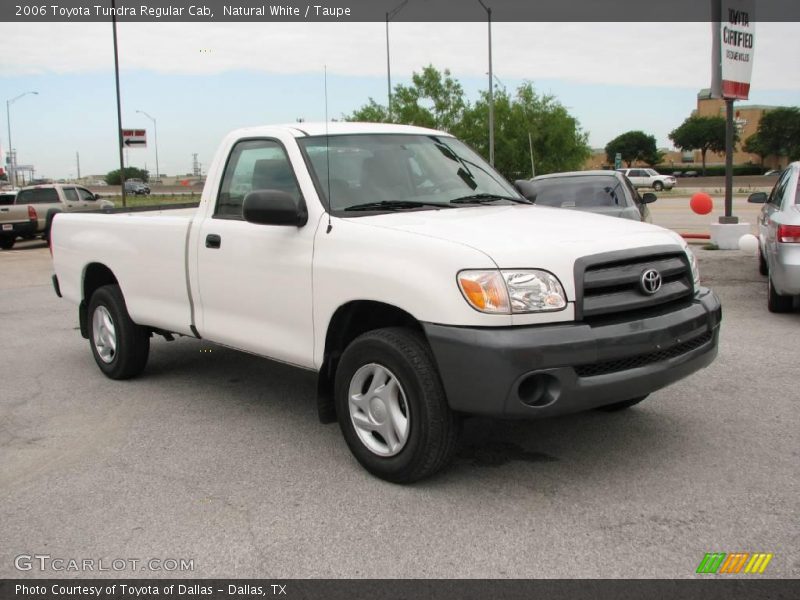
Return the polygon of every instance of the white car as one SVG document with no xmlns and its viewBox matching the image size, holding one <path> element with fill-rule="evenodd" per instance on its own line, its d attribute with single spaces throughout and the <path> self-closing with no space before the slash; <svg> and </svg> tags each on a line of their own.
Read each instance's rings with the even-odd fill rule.
<svg viewBox="0 0 800 600">
<path fill-rule="evenodd" d="M 763 192 L 757 192 L 750 195 L 748 201 L 752 203 L 763 204 L 758 220 L 759 236 L 759 272 L 768 276 L 768 309 L 772 312 L 787 312 L 792 310 L 795 297 L 800 297 L 800 161 L 789 164 L 781 174 L 769 195 Z"/>
<path fill-rule="evenodd" d="M 76 305 L 79 323 L 101 372 L 113 379 L 133 378 L 146 368 L 151 335 L 197 337 L 316 372 L 319 418 L 325 422 L 337 420 L 354 457 L 371 473 L 394 482 L 412 482 L 442 469 L 454 455 L 462 416 L 474 414 L 508 418 L 539 418 L 595 408 L 620 410 L 712 363 L 717 351 L 721 309 L 715 293 L 700 286 L 695 259 L 680 235 L 650 224 L 531 204 L 478 155 L 449 134 L 417 127 L 364 123 L 305 124 L 235 130 L 222 143 L 210 167 L 199 208 L 123 214 L 68 214 L 55 219 L 52 240 L 55 291 Z M 250 191 L 239 189 L 246 178 Z"/>
<path fill-rule="evenodd" d="M 662 175 L 653 169 L 649 168 L 630 168 L 626 169 L 619 169 L 619 171 L 626 175 L 631 182 L 636 188 L 648 187 L 657 191 L 666 190 L 670 190 L 676 185 L 676 178 L 670 175 Z"/>
</svg>

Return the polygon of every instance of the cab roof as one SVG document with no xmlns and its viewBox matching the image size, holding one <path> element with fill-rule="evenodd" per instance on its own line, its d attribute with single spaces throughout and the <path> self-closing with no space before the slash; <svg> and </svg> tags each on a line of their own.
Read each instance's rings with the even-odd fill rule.
<svg viewBox="0 0 800 600">
<path fill-rule="evenodd" d="M 360 134 L 411 134 L 422 135 L 453 136 L 445 132 L 416 126 L 381 123 L 351 122 L 317 122 L 311 123 L 303 122 L 299 123 L 251 127 L 240 129 L 230 133 L 238 137 L 268 135 L 273 134 L 277 131 L 285 131 L 298 138 L 309 136 Z"/>
</svg>

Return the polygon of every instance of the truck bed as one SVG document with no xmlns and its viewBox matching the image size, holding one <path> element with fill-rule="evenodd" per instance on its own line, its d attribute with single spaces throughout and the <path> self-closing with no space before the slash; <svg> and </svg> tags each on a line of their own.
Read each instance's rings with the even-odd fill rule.
<svg viewBox="0 0 800 600">
<path fill-rule="evenodd" d="M 133 320 L 180 333 L 191 335 L 191 299 L 188 291 L 186 241 L 196 208 L 118 213 L 83 213 L 61 214 L 56 216 L 57 223 L 52 240 L 55 270 L 60 274 L 61 290 L 64 297 L 78 303 L 82 300 L 81 285 L 93 263 L 104 265 L 116 275 L 126 300 L 128 312 Z"/>
</svg>

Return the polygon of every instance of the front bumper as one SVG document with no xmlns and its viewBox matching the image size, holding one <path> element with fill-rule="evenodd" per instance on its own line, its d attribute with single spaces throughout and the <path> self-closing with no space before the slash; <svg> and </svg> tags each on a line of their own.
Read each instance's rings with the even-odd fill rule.
<svg viewBox="0 0 800 600">
<path fill-rule="evenodd" d="M 703 288 L 691 302 L 681 308 L 631 321 L 620 320 L 594 326 L 581 322 L 550 325 L 494 328 L 457 327 L 423 323 L 424 329 L 434 354 L 451 409 L 459 412 L 509 418 L 540 418 L 576 412 L 643 396 L 673 383 L 710 364 L 717 354 L 721 309 L 720 301 L 712 291 Z"/>
</svg>

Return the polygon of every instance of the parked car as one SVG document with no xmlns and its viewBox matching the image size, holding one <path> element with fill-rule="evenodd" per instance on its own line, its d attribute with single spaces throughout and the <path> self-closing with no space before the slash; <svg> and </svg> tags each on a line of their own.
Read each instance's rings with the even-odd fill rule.
<svg viewBox="0 0 800 600">
<path fill-rule="evenodd" d="M 0 206 L 0 248 L 9 249 L 13 247 L 18 237 L 30 238 L 39 235 L 48 239 L 53 217 L 57 214 L 63 212 L 96 211 L 113 208 L 113 203 L 101 198 L 85 188 L 69 184 L 47 184 L 22 188 L 16 194 L 13 206 Z"/>
<path fill-rule="evenodd" d="M 149 186 L 139 179 L 129 179 L 125 181 L 124 188 L 126 193 L 138 195 L 150 195 L 150 190 Z"/>
<path fill-rule="evenodd" d="M 395 482 L 414 482 L 443 468 L 455 454 L 462 415 L 474 414 L 508 418 L 540 418 L 595 408 L 620 410 L 712 363 L 717 351 L 721 309 L 715 293 L 700 286 L 696 263 L 685 241 L 674 232 L 649 224 L 533 205 L 476 153 L 447 133 L 412 126 L 366 123 L 305 123 L 301 126 L 258 127 L 233 131 L 223 141 L 212 162 L 198 208 L 125 214 L 61 215 L 54 222 L 52 245 L 55 291 L 76 305 L 81 334 L 86 337 L 98 368 L 111 380 L 139 376 L 147 364 L 151 334 L 192 336 L 287 363 L 317 373 L 317 411 L 323 423 L 337 420 L 353 456 L 373 475 Z M 246 178 L 251 191 L 239 193 L 236 186 Z"/>
<path fill-rule="evenodd" d="M 758 257 L 760 274 L 768 276 L 768 309 L 772 312 L 787 312 L 793 309 L 794 299 L 800 296 L 800 161 L 791 163 L 781 174 L 769 195 L 764 192 L 757 192 L 750 195 L 747 202 L 763 204 L 758 220 L 759 238 L 759 252 Z"/>
<path fill-rule="evenodd" d="M 627 169 L 619 169 L 631 182 L 636 188 L 647 187 L 654 189 L 655 191 L 668 190 L 672 189 L 676 183 L 675 177 L 668 175 L 662 175 L 653 169 L 649 168 L 629 168 Z"/>
<path fill-rule="evenodd" d="M 647 193 L 640 195 L 628 179 L 620 171 L 596 170 L 548 174 L 528 180 L 517 181 L 515 185 L 523 196 L 540 206 L 547 206 L 573 209 L 611 216 L 650 222 L 651 218 L 647 204 L 656 200 L 655 194 Z"/>
<path fill-rule="evenodd" d="M 688 170 L 684 172 L 683 176 L 688 178 L 691 177 L 698 177 L 699 175 L 697 171 L 693 170 Z"/>
</svg>

